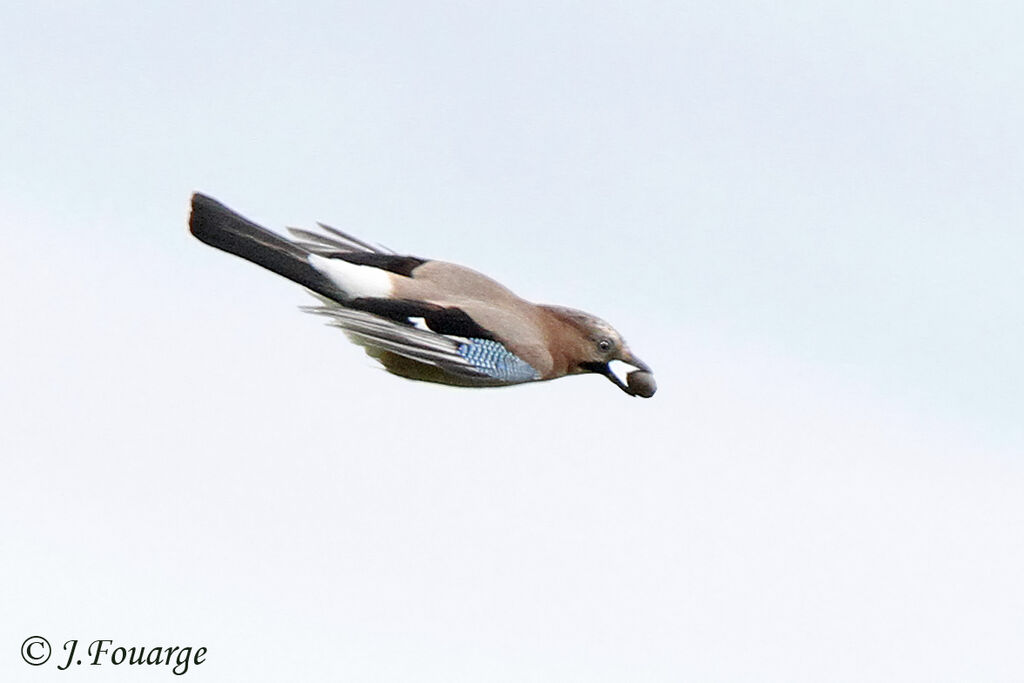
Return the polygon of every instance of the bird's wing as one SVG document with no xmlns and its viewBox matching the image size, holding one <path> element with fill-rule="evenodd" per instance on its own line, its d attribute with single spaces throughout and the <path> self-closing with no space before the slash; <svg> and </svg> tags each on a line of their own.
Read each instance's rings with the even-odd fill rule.
<svg viewBox="0 0 1024 683">
<path fill-rule="evenodd" d="M 322 223 L 317 223 L 323 233 L 297 228 L 288 228 L 289 232 L 296 238 L 295 244 L 313 253 L 324 255 L 340 253 L 352 253 L 357 252 L 393 255 L 397 252 L 378 244 L 370 243 Z"/>
<path fill-rule="evenodd" d="M 330 300 L 323 300 L 322 305 L 302 307 L 305 311 L 329 317 L 331 325 L 341 328 L 356 343 L 373 350 L 390 353 L 437 368 L 462 383 L 481 386 L 513 384 L 541 379 L 537 370 L 511 352 L 501 343 L 492 339 L 450 336 L 381 317 L 370 312 L 343 307 Z"/>
</svg>

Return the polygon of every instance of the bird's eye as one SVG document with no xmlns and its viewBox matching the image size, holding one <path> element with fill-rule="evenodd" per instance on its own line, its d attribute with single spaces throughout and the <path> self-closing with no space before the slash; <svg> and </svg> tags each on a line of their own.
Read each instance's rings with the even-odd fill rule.
<svg viewBox="0 0 1024 683">
<path fill-rule="evenodd" d="M 601 339 L 598 343 L 598 348 L 603 352 L 608 352 L 613 346 L 612 342 L 608 339 Z"/>
</svg>

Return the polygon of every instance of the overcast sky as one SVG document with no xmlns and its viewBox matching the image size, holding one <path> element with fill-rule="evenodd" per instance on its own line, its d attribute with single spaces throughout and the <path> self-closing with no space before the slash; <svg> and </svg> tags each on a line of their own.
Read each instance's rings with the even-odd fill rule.
<svg viewBox="0 0 1024 683">
<path fill-rule="evenodd" d="M 115 646 L 206 646 L 210 653 L 186 677 L 220 681 L 1019 681 L 1024 675 L 1024 191 L 1024 11 L 1019 3 L 594 3 L 134 3 L 21 3 L 0 9 L 0 287 L 0 453 L 0 679 L 168 680 L 167 667 L 57 667 L 65 640 L 113 639 Z M 298 286 L 198 242 L 186 233 L 189 195 L 200 189 L 275 230 L 323 221 L 404 252 L 472 265 L 533 300 L 582 308 L 609 320 L 655 370 L 660 390 L 652 400 L 632 399 L 596 375 L 491 391 L 422 385 L 387 375 L 323 321 L 296 310 L 311 300 Z M 18 648 L 33 634 L 50 639 L 54 658 L 36 670 L 23 663 Z"/>
</svg>

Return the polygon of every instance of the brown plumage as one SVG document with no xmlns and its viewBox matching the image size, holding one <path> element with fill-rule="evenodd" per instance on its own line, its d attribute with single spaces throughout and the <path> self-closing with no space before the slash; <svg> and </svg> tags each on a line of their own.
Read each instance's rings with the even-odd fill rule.
<svg viewBox="0 0 1024 683">
<path fill-rule="evenodd" d="M 530 303 L 492 279 L 472 269 L 450 263 L 398 254 L 321 224 L 322 233 L 291 228 L 292 240 L 281 237 L 240 216 L 210 197 L 198 193 L 193 196 L 190 231 L 203 242 L 256 263 L 310 289 L 322 303 L 304 309 L 325 316 L 392 373 L 408 378 L 460 386 L 501 386 L 589 372 L 603 374 L 629 395 L 650 397 L 656 386 L 650 369 L 632 353 L 616 330 L 599 318 L 575 309 Z M 625 381 L 613 371 L 612 363 L 618 361 L 633 367 Z"/>
</svg>

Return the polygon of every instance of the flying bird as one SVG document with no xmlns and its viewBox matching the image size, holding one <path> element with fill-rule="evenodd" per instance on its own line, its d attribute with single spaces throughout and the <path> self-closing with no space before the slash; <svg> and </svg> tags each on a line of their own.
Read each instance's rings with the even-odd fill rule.
<svg viewBox="0 0 1024 683">
<path fill-rule="evenodd" d="M 649 398 L 657 391 L 652 370 L 632 353 L 622 337 L 611 325 L 591 314 L 566 307 L 534 304 L 519 297 L 504 286 L 475 270 L 451 263 L 399 254 L 319 223 L 320 232 L 289 228 L 290 240 L 249 221 L 211 197 L 198 193 L 193 195 L 189 231 L 202 242 L 241 257 L 306 287 L 321 301 L 303 310 L 324 316 L 391 373 L 407 378 L 465 387 L 505 386 L 585 373 L 603 374 L 627 394 Z"/>
</svg>

